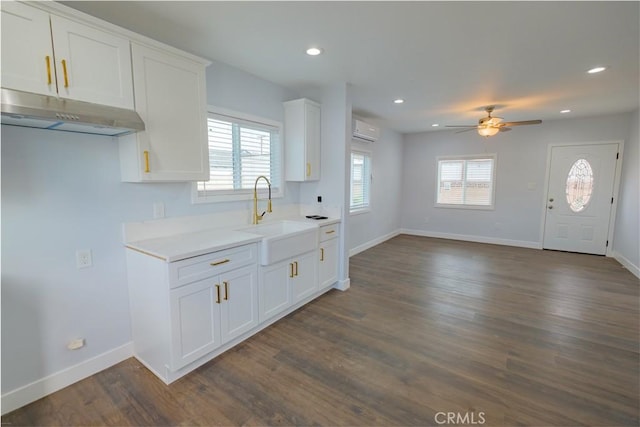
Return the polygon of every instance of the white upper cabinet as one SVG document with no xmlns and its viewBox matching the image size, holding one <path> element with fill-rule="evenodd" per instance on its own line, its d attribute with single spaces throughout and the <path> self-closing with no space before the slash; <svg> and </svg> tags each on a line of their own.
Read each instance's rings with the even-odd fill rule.
<svg viewBox="0 0 640 427">
<path fill-rule="evenodd" d="M 52 15 L 51 20 L 51 28 L 55 53 L 58 92 L 60 97 L 130 109 L 134 108 L 130 47 L 129 40 L 121 37 L 80 24 L 70 20 Z"/>
<path fill-rule="evenodd" d="M 49 13 L 17 2 L 1 2 L 2 66 L 2 87 L 6 87 L 29 92 L 51 95 L 56 95 L 56 88 L 53 51 L 50 28 Z"/>
<path fill-rule="evenodd" d="M 15 2 L 2 2 L 2 86 L 18 90 L 130 109 L 134 109 L 129 39 L 63 18 L 24 4 Z"/>
<path fill-rule="evenodd" d="M 120 149 L 122 180 L 132 182 L 155 181 L 205 181 L 209 179 L 209 165 L 207 131 L 205 64 L 167 52 L 136 43 L 131 43 L 136 109 L 147 127 L 145 131 L 120 138 Z"/>
<path fill-rule="evenodd" d="M 285 175 L 287 181 L 316 181 L 320 179 L 320 148 L 321 110 L 320 105 L 310 100 L 304 98 L 284 103 L 285 115 Z"/>
</svg>

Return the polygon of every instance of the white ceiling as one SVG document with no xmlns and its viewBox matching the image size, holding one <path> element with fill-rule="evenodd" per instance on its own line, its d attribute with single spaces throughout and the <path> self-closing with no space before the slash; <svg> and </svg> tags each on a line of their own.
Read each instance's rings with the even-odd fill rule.
<svg viewBox="0 0 640 427">
<path fill-rule="evenodd" d="M 113 2 L 109 1 L 63 3 L 105 20 L 206 58 L 220 61 L 297 91 L 343 82 L 353 86 L 353 109 L 358 115 L 378 118 L 384 125 L 404 133 L 432 130 L 431 124 L 474 124 L 483 115 L 482 106 L 497 104 L 496 114 L 510 121 L 533 119 L 549 120 L 610 114 L 635 110 L 639 104 L 640 63 L 639 2 L 337 2 L 195 2 L 173 1 Z M 311 46 L 323 47 L 324 55 L 308 57 L 304 51 Z M 586 70 L 598 64 L 610 67 L 604 73 L 589 75 Z M 392 102 L 397 97 L 406 99 L 404 104 L 397 105 Z M 560 115 L 561 109 L 571 109 L 572 113 Z"/>
</svg>

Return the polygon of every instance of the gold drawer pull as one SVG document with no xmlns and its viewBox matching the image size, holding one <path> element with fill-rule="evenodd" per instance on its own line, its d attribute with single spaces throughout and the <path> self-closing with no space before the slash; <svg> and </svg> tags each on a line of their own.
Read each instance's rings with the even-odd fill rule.
<svg viewBox="0 0 640 427">
<path fill-rule="evenodd" d="M 294 261 L 295 267 L 295 276 L 298 276 L 298 262 L 296 261 Z"/>
<path fill-rule="evenodd" d="M 307 164 L 306 176 L 309 177 L 311 176 L 311 165 L 312 164 L 308 163 Z"/>
<path fill-rule="evenodd" d="M 324 261 L 324 248 L 320 248 L 321 254 L 320 261 Z"/>
<path fill-rule="evenodd" d="M 52 79 L 51 70 L 50 57 L 48 56 L 45 57 L 46 62 L 47 74 L 47 79 L 48 83 L 46 84 L 51 85 L 52 83 Z"/>
<path fill-rule="evenodd" d="M 225 293 L 224 296 L 224 300 L 228 300 L 229 298 L 229 285 L 227 281 L 223 281 Z"/>
<path fill-rule="evenodd" d="M 330 234 L 335 233 L 335 230 L 329 230 L 331 231 L 326 231 L 325 234 Z"/>
<path fill-rule="evenodd" d="M 294 276 L 294 264 L 292 263 L 290 263 L 290 276 L 288 277 L 293 278 Z"/>
<path fill-rule="evenodd" d="M 217 298 L 216 303 L 219 304 L 221 303 L 220 296 L 220 286 L 221 285 L 217 284 L 215 285 L 216 289 Z"/>
<path fill-rule="evenodd" d="M 65 88 L 69 86 L 67 70 L 67 67 L 66 60 L 62 59 L 61 62 L 63 70 L 64 80 L 64 86 Z"/>
<path fill-rule="evenodd" d="M 216 266 L 230 262 L 230 259 L 224 259 L 224 260 L 212 262 L 209 264 L 212 266 Z"/>
<path fill-rule="evenodd" d="M 149 151 L 146 150 L 143 152 L 144 156 L 145 164 L 145 168 L 144 172 L 149 174 L 150 170 L 149 155 Z"/>
</svg>

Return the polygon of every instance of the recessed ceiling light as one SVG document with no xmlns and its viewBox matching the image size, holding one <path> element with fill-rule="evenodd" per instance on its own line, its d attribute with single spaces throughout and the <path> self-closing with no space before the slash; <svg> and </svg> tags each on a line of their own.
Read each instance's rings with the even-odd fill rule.
<svg viewBox="0 0 640 427">
<path fill-rule="evenodd" d="M 316 56 L 321 54 L 322 52 L 323 54 L 323 49 L 315 47 L 313 47 L 306 50 L 306 53 L 311 56 Z"/>
<path fill-rule="evenodd" d="M 561 110 L 560 113 L 569 113 L 572 111 L 569 109 L 563 109 L 565 110 Z"/>
<path fill-rule="evenodd" d="M 435 127 L 439 127 L 439 124 L 435 123 L 437 124 L 433 124 L 430 126 Z"/>
<path fill-rule="evenodd" d="M 603 66 L 597 66 L 599 67 L 595 67 L 587 71 L 587 73 L 592 74 L 599 73 L 606 70 L 607 68 Z"/>
<path fill-rule="evenodd" d="M 403 99 L 397 98 L 399 99 L 395 99 L 393 102 L 396 104 L 400 104 L 404 103 L 404 99 Z"/>
</svg>

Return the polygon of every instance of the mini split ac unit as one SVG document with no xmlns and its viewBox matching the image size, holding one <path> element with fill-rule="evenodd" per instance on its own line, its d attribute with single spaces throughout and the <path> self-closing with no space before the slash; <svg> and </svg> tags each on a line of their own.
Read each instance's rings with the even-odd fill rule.
<svg viewBox="0 0 640 427">
<path fill-rule="evenodd" d="M 353 122 L 353 138 L 354 138 L 368 142 L 372 142 L 377 140 L 380 135 L 380 129 L 376 126 L 366 123 L 360 120 L 354 119 Z"/>
</svg>

